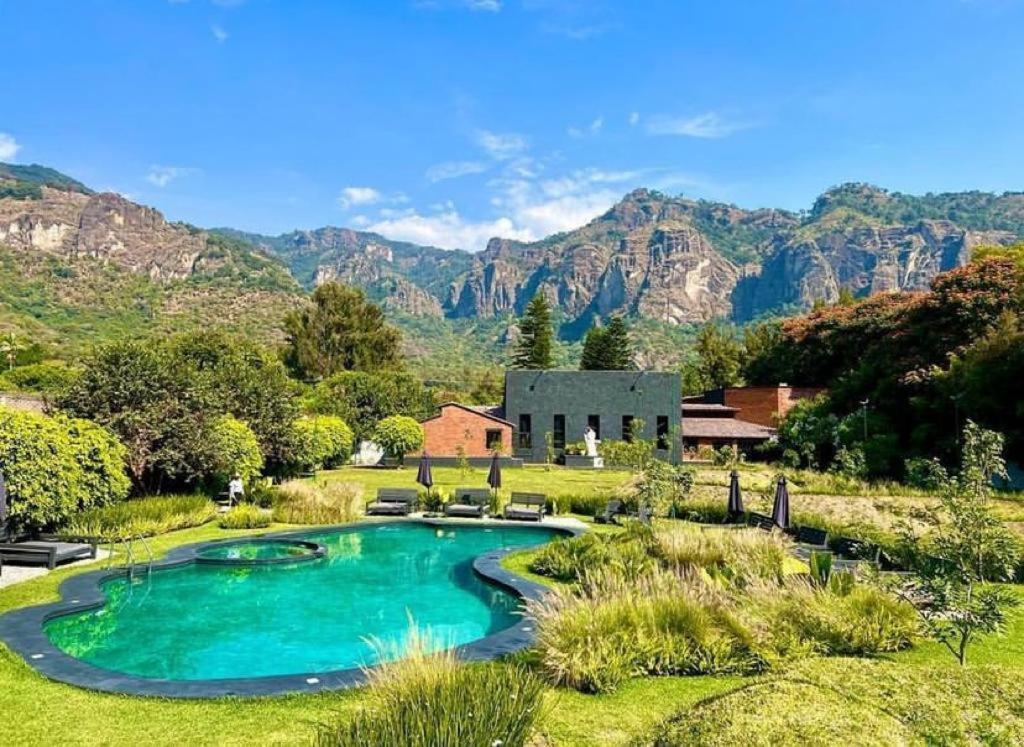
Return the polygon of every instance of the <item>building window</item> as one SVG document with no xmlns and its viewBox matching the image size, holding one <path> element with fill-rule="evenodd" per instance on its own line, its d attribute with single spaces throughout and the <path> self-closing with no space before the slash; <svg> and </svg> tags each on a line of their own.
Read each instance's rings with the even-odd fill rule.
<svg viewBox="0 0 1024 747">
<path fill-rule="evenodd" d="M 528 449 L 532 448 L 532 423 L 531 414 L 525 413 L 519 415 L 518 442 L 518 448 L 524 449 Z"/>
<path fill-rule="evenodd" d="M 487 429 L 485 432 L 485 441 L 486 449 L 490 451 L 501 451 L 503 446 L 503 432 L 499 429 Z"/>
<path fill-rule="evenodd" d="M 588 415 L 588 427 L 594 431 L 596 439 L 600 440 L 601 436 L 601 429 L 600 416 L 592 414 L 593 415 Z"/>
<path fill-rule="evenodd" d="M 662 450 L 667 450 L 670 448 L 669 437 L 669 420 L 668 416 L 657 416 L 656 425 L 657 449 Z"/>
<path fill-rule="evenodd" d="M 633 442 L 633 429 L 634 415 L 623 415 L 621 420 L 622 428 L 622 440 L 626 442 Z"/>
<path fill-rule="evenodd" d="M 553 420 L 553 439 L 552 444 L 555 449 L 564 449 L 565 445 L 565 414 L 555 414 Z"/>
</svg>

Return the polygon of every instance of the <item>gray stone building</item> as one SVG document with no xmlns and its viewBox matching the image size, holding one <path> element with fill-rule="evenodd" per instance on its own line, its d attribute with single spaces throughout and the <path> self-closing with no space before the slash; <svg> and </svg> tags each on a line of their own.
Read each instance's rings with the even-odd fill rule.
<svg viewBox="0 0 1024 747">
<path fill-rule="evenodd" d="M 679 438 L 681 413 L 681 384 L 679 373 L 632 371 L 563 371 L 511 370 L 506 372 L 503 417 L 514 425 L 512 456 L 532 462 L 544 462 L 546 457 L 545 433 L 550 432 L 556 453 L 561 456 L 566 444 L 581 442 L 588 424 L 601 440 L 627 440 L 635 421 L 643 421 L 642 438 L 657 440 L 657 458 L 678 461 L 680 448 L 671 448 L 671 440 Z"/>
</svg>

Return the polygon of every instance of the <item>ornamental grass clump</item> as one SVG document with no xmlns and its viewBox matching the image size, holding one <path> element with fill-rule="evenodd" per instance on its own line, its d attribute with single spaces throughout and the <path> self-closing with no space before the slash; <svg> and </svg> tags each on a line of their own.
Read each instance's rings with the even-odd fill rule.
<svg viewBox="0 0 1024 747">
<path fill-rule="evenodd" d="M 913 607 L 884 590 L 867 584 L 832 583 L 823 588 L 801 580 L 788 580 L 786 585 L 764 584 L 746 591 L 747 600 L 744 606 L 744 619 L 753 627 L 759 627 L 770 635 L 773 647 L 780 656 L 797 656 L 806 654 L 863 656 L 900 651 L 912 645 L 919 636 L 920 627 Z"/>
<path fill-rule="evenodd" d="M 739 619 L 729 597 L 693 575 L 658 571 L 630 581 L 615 573 L 594 573 L 575 591 L 558 591 L 537 602 L 528 603 L 529 611 L 538 621 L 538 647 L 541 669 L 552 683 L 591 693 L 609 693 L 631 677 L 650 675 L 685 675 L 755 672 L 767 666 L 758 641 Z"/>
<path fill-rule="evenodd" d="M 362 486 L 353 483 L 331 482 L 319 484 L 300 480 L 284 482 L 277 490 L 273 510 L 273 518 L 275 522 L 294 524 L 337 524 L 354 522 L 362 515 L 364 507 Z"/>
<path fill-rule="evenodd" d="M 386 745 L 390 747 L 479 746 L 521 747 L 526 744 L 542 710 L 543 684 L 539 678 L 520 665 L 468 664 L 458 662 L 452 652 L 430 653 L 439 647 L 426 636 L 413 632 L 407 644 L 397 649 L 378 648 L 381 659 L 394 659 L 370 671 L 369 705 L 339 723 L 319 727 L 315 743 L 321 747 L 363 747 L 367 745 Z"/>
<path fill-rule="evenodd" d="M 655 532 L 653 551 L 665 566 L 693 570 L 702 569 L 712 576 L 737 584 L 744 584 L 753 579 L 782 581 L 783 569 L 788 553 L 787 540 L 779 534 L 746 529 L 703 530 L 683 523 Z"/>
<path fill-rule="evenodd" d="M 216 507 L 207 497 L 199 495 L 166 496 L 131 500 L 79 513 L 66 523 L 60 532 L 61 536 L 69 538 L 92 538 L 103 541 L 113 541 L 137 537 L 149 537 L 181 529 L 199 526 L 212 520 L 216 514 Z"/>
<path fill-rule="evenodd" d="M 271 515 L 254 504 L 243 503 L 232 508 L 221 516 L 218 523 L 222 529 L 251 529 L 268 527 L 271 523 Z"/>
<path fill-rule="evenodd" d="M 612 536 L 589 533 L 567 539 L 556 540 L 544 546 L 530 563 L 529 568 L 532 572 L 566 582 L 579 582 L 589 574 L 602 570 L 612 570 L 627 578 L 635 578 L 656 567 L 656 561 L 648 552 L 647 543 L 638 537 L 637 530 L 628 529 L 625 534 Z"/>
</svg>

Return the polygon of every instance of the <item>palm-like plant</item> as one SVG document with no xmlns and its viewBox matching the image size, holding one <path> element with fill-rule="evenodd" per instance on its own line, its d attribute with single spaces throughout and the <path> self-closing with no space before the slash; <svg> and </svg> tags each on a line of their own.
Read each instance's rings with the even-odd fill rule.
<svg viewBox="0 0 1024 747">
<path fill-rule="evenodd" d="M 0 354 L 6 359 L 8 366 L 8 371 L 14 368 L 18 353 L 24 349 L 24 345 L 20 342 L 14 332 L 8 332 L 0 341 Z"/>
</svg>

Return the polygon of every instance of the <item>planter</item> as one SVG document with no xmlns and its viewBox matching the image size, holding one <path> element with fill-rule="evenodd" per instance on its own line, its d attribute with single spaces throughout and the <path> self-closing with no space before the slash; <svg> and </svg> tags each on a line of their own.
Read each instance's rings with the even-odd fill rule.
<svg viewBox="0 0 1024 747">
<path fill-rule="evenodd" d="M 564 457 L 566 467 L 574 469 L 600 469 L 604 467 L 603 458 L 598 456 L 574 455 L 566 454 Z"/>
</svg>

